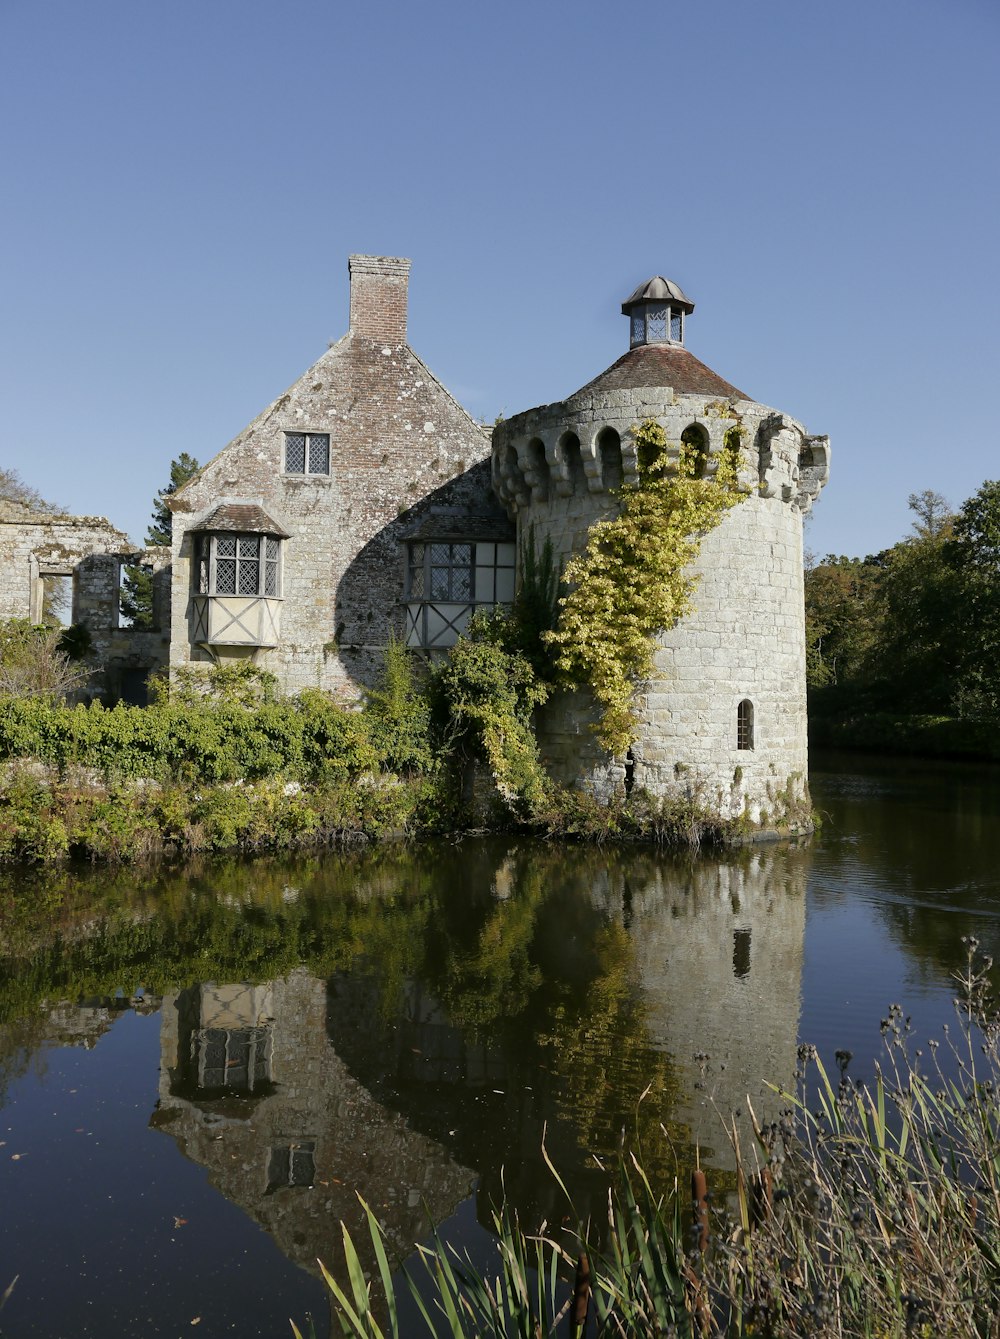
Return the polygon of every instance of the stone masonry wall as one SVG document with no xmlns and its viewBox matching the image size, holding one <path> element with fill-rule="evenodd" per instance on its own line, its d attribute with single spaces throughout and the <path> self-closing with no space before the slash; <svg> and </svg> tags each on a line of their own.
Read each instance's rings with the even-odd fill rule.
<svg viewBox="0 0 1000 1339">
<path fill-rule="evenodd" d="M 171 667 L 212 659 L 211 653 L 191 641 L 192 539 L 189 530 L 222 501 L 256 502 L 291 535 L 283 545 L 280 644 L 254 652 L 255 663 L 276 674 L 284 692 L 316 687 L 352 696 L 378 674 L 386 641 L 403 631 L 404 540 L 414 523 L 433 510 L 502 514 L 489 486 L 488 435 L 460 406 L 405 343 L 406 262 L 391 258 L 351 257 L 351 330 L 171 499 L 174 527 Z M 287 431 L 330 434 L 330 475 L 292 475 L 284 473 L 284 441 Z"/>
<path fill-rule="evenodd" d="M 748 494 L 704 540 L 695 568 L 698 579 L 691 613 L 657 638 L 654 680 L 640 687 L 637 697 L 639 728 L 630 759 L 612 759 L 599 747 L 590 728 L 596 717 L 593 702 L 585 693 L 559 695 L 539 715 L 539 738 L 549 772 L 564 783 L 583 783 L 606 797 L 624 786 L 627 761 L 631 782 L 659 796 L 688 795 L 725 818 L 745 816 L 759 829 L 808 822 L 802 519 L 827 478 L 829 455 L 826 439 L 809 437 L 799 423 L 752 401 L 677 394 L 669 387 L 580 393 L 564 403 L 544 406 L 509 419 L 495 430 L 492 463 L 494 486 L 517 521 L 522 544 L 531 536 L 537 549 L 548 539 L 560 562 L 583 550 L 593 524 L 618 512 L 616 488 L 637 479 L 635 446 L 629 430 L 638 422 L 652 417 L 665 428 L 669 454 L 676 456 L 682 433 L 694 425 L 703 434 L 710 476 L 730 428 L 740 424 L 744 459 L 741 477 Z M 754 747 L 737 749 L 737 706 L 745 698 L 754 704 Z"/>
<path fill-rule="evenodd" d="M 329 1042 L 326 1025 L 328 1002 L 326 984 L 299 968 L 287 976 L 256 987 L 205 984 L 162 1000 L 159 1102 L 150 1123 L 171 1135 L 187 1158 L 206 1168 L 212 1184 L 272 1236 L 287 1258 L 316 1273 L 318 1257 L 342 1274 L 341 1223 L 346 1222 L 368 1270 L 376 1266 L 358 1195 L 376 1208 L 391 1250 L 404 1255 L 423 1234 L 428 1210 L 438 1223 L 448 1217 L 472 1189 L 473 1174 L 459 1164 L 439 1144 L 410 1129 L 404 1116 L 380 1104 L 350 1073 Z M 258 1097 L 212 1097 L 177 1081 L 189 1068 L 192 1041 L 181 1026 L 182 1015 L 193 1007 L 195 1027 L 269 1027 L 271 1089 Z M 314 1174 L 311 1184 L 275 1185 L 272 1179 L 274 1151 L 295 1144 L 312 1150 Z M 216 1001 L 250 1000 L 240 1016 L 223 1017 Z"/>
<path fill-rule="evenodd" d="M 61 612 L 65 622 L 85 624 L 93 640 L 88 662 L 93 671 L 84 695 L 115 699 L 122 693 L 129 670 L 142 676 L 166 664 L 169 641 L 170 550 L 166 548 L 136 548 L 127 535 L 104 518 L 38 513 L 13 503 L 0 504 L 0 617 L 42 621 L 45 576 L 60 576 L 72 579 L 72 607 Z M 124 560 L 153 567 L 154 629 L 132 629 L 119 618 L 120 571 Z"/>
</svg>

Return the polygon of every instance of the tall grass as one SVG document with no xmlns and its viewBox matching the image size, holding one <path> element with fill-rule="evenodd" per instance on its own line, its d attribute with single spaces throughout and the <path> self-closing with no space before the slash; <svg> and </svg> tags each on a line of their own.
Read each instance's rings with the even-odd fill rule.
<svg viewBox="0 0 1000 1339">
<path fill-rule="evenodd" d="M 412 1292 L 427 1336 L 444 1337 L 676 1336 L 680 1339 L 805 1336 L 857 1339 L 954 1336 L 1000 1339 L 1000 1018 L 989 988 L 990 959 L 980 958 L 976 941 L 970 939 L 956 1003 L 957 1024 L 924 1050 L 915 1046 L 909 1021 L 895 1004 L 881 1024 L 886 1053 L 868 1083 L 850 1078 L 850 1054 L 839 1051 L 833 1077 L 810 1046 L 801 1048 L 796 1092 L 780 1094 L 788 1103 L 777 1121 L 754 1125 L 749 1143 L 730 1130 L 737 1157 L 737 1191 L 713 1204 L 700 1169 L 694 1170 L 690 1213 L 676 1187 L 672 1196 L 657 1196 L 634 1158 L 624 1165 L 601 1232 L 582 1229 L 568 1236 L 523 1232 L 506 1208 L 495 1213 L 496 1266 L 485 1273 L 436 1235 L 418 1251 L 424 1275 L 391 1271 L 378 1221 L 365 1206 L 379 1278 L 366 1278 L 353 1242 L 344 1229 L 345 1287 L 324 1269 L 343 1336 L 401 1337 L 396 1289 Z"/>
</svg>

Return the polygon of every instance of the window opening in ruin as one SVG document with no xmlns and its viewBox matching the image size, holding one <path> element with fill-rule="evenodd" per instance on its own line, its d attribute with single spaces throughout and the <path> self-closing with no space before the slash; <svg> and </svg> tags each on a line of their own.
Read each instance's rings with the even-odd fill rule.
<svg viewBox="0 0 1000 1339">
<path fill-rule="evenodd" d="M 597 444 L 601 465 L 601 476 L 603 487 L 608 491 L 621 486 L 623 473 L 622 463 L 621 440 L 617 430 L 605 426 L 598 435 Z"/>
<path fill-rule="evenodd" d="M 263 596 L 269 598 L 280 598 L 280 541 L 273 537 L 256 534 L 219 533 L 198 535 L 196 546 L 195 580 L 197 593 L 209 595 Z"/>
<path fill-rule="evenodd" d="M 626 752 L 625 756 L 624 775 L 624 789 L 626 797 L 630 795 L 634 787 L 635 775 L 635 758 L 632 750 L 630 747 Z"/>
<path fill-rule="evenodd" d="M 41 621 L 49 626 L 68 627 L 73 623 L 74 581 L 72 573 L 64 573 L 51 572 L 41 574 L 40 579 L 42 589 L 41 612 Z"/>
<path fill-rule="evenodd" d="M 328 475 L 330 471 L 330 434 L 286 432 L 285 437 L 285 473 L 292 474 Z"/>
<path fill-rule="evenodd" d="M 739 703 L 737 711 L 737 749 L 742 750 L 752 750 L 754 746 L 754 710 L 752 701 L 745 699 Z"/>
<path fill-rule="evenodd" d="M 300 1139 L 287 1141 L 272 1147 L 269 1155 L 267 1194 L 286 1187 L 313 1187 L 315 1180 L 315 1140 Z"/>
<path fill-rule="evenodd" d="M 123 629 L 144 629 L 149 630 L 154 628 L 153 568 L 151 564 L 124 560 L 119 565 L 117 626 Z"/>
<path fill-rule="evenodd" d="M 406 598 L 408 606 L 407 645 L 427 648 L 452 646 L 465 629 L 474 608 L 512 603 L 514 597 L 516 545 L 511 542 L 479 541 L 432 541 L 410 542 L 407 553 Z"/>
<path fill-rule="evenodd" d="M 142 668 L 132 667 L 121 670 L 118 688 L 117 700 L 131 706 L 146 707 L 149 703 L 149 668 Z"/>
<path fill-rule="evenodd" d="M 738 980 L 749 976 L 751 964 L 751 928 L 734 929 L 733 942 L 733 973 Z"/>
</svg>

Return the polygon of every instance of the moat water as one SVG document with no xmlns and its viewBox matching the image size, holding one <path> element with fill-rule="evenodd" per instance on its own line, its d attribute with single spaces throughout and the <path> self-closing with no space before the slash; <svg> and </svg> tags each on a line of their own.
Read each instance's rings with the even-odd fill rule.
<svg viewBox="0 0 1000 1339">
<path fill-rule="evenodd" d="M 0 1298 L 0 1336 L 290 1336 L 288 1317 L 329 1334 L 329 1308 L 315 1258 L 338 1267 L 341 1221 L 358 1228 L 360 1192 L 401 1254 L 426 1237 L 428 1217 L 478 1257 L 488 1249 L 490 1209 L 505 1188 L 526 1226 L 599 1214 L 623 1137 L 663 1187 L 690 1164 L 696 1144 L 716 1186 L 726 1188 L 733 1163 L 722 1120 L 750 1100 L 764 1114 L 777 1102 L 765 1083 L 792 1084 L 798 1042 L 813 1042 L 832 1068 L 836 1048 L 853 1051 L 852 1074 L 871 1073 L 888 1004 L 901 1002 L 921 1039 L 953 1020 L 954 973 L 964 962 L 963 936 L 972 934 L 1000 961 L 1000 769 L 816 757 L 811 788 L 825 825 L 810 843 L 694 858 L 480 840 L 293 861 L 211 862 L 137 877 L 133 870 L 0 878 Z M 545 1165 L 542 1142 L 573 1198 L 572 1210 Z"/>
</svg>

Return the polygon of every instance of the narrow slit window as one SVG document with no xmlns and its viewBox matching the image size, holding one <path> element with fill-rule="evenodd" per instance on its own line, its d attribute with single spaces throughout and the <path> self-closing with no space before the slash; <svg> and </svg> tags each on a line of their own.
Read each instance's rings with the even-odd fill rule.
<svg viewBox="0 0 1000 1339">
<path fill-rule="evenodd" d="M 742 750 L 752 750 L 754 746 L 754 710 L 752 702 L 748 699 L 744 699 L 739 703 L 737 711 L 737 749 Z"/>
</svg>

